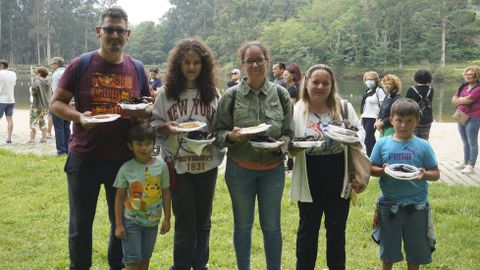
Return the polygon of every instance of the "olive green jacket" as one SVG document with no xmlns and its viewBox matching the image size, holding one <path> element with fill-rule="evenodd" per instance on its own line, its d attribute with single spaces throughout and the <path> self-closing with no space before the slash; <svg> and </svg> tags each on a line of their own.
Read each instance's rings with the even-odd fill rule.
<svg viewBox="0 0 480 270">
<path fill-rule="evenodd" d="M 239 84 L 228 89 L 224 93 L 219 103 L 217 110 L 217 119 L 215 127 L 217 134 L 217 142 L 223 147 L 228 147 L 227 157 L 237 159 L 244 161 L 256 162 L 263 164 L 271 163 L 280 159 L 288 153 L 288 146 L 293 136 L 293 126 L 292 122 L 293 114 L 293 109 L 288 91 L 284 88 L 274 84 L 266 80 L 264 84 L 257 95 L 248 85 L 244 79 Z M 264 123 L 272 126 L 265 132 L 270 136 L 274 138 L 285 142 L 280 152 L 275 153 L 258 150 L 252 147 L 248 141 L 243 143 L 232 143 L 226 140 L 227 133 L 235 127 L 243 128 L 258 125 Z M 236 94 L 233 96 L 233 89 L 236 89 Z M 233 104 L 233 98 L 235 95 L 235 104 Z M 279 92 L 283 97 L 278 97 Z"/>
</svg>

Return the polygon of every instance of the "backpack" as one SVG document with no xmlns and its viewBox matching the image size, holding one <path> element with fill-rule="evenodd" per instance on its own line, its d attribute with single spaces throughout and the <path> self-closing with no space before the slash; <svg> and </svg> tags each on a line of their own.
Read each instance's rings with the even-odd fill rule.
<svg viewBox="0 0 480 270">
<path fill-rule="evenodd" d="M 92 59 L 94 51 L 92 51 L 81 54 L 79 62 L 75 68 L 74 75 L 74 82 L 75 87 L 74 92 L 75 106 L 78 112 L 79 111 L 78 96 L 78 91 L 80 78 L 84 75 Z M 147 87 L 147 82 L 145 78 L 145 71 L 142 63 L 136 59 L 130 58 L 135 67 L 136 73 L 141 86 L 142 95 L 147 95 L 142 91 Z"/>
<path fill-rule="evenodd" d="M 425 96 L 421 95 L 417 89 L 413 85 L 412 88 L 415 92 L 420 98 L 420 101 L 418 102 L 420 109 L 421 115 L 420 124 L 430 124 L 432 121 L 432 105 L 430 99 L 428 98 L 431 93 L 432 89 L 430 85 L 428 91 Z"/>
</svg>

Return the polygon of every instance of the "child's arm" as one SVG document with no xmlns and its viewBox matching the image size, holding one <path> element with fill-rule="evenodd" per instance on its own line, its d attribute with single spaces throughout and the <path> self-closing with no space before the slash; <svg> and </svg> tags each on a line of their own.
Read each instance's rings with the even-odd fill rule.
<svg viewBox="0 0 480 270">
<path fill-rule="evenodd" d="M 163 234 L 167 233 L 170 229 L 171 211 L 171 197 L 170 188 L 168 187 L 166 188 L 162 188 L 163 207 L 164 215 L 164 219 L 161 226 L 160 233 Z"/>
<path fill-rule="evenodd" d="M 115 225 L 116 223 L 115 233 L 116 237 L 120 239 L 125 239 L 126 235 L 126 232 L 123 223 L 123 206 L 126 196 L 126 189 L 124 188 L 117 188 L 115 200 Z"/>
<path fill-rule="evenodd" d="M 435 181 L 439 180 L 440 176 L 440 172 L 438 166 L 435 166 L 435 167 L 427 169 L 427 170 L 423 168 L 420 168 L 420 172 L 417 179 L 420 180 L 431 181 Z"/>
<path fill-rule="evenodd" d="M 371 174 L 372 176 L 381 177 L 385 175 L 385 173 L 384 168 L 389 165 L 385 163 L 385 164 L 382 165 L 372 164 L 371 170 Z"/>
</svg>

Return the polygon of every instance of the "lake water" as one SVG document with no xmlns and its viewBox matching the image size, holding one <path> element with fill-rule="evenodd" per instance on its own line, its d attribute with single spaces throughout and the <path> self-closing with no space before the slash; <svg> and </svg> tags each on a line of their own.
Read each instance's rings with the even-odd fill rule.
<svg viewBox="0 0 480 270">
<path fill-rule="evenodd" d="M 434 89 L 433 111 L 435 120 L 441 122 L 453 122 L 451 116 L 455 110 L 455 108 L 451 103 L 451 98 L 460 84 L 453 82 L 447 83 L 435 83 L 431 85 Z M 342 80 L 338 80 L 338 87 L 340 95 L 350 101 L 354 106 L 358 113 L 362 95 L 365 89 L 362 81 Z M 29 93 L 28 89 L 31 85 L 29 76 L 18 76 L 17 83 L 15 90 L 16 108 L 23 109 L 29 109 Z M 410 84 L 404 82 L 402 95 L 404 96 Z"/>
</svg>

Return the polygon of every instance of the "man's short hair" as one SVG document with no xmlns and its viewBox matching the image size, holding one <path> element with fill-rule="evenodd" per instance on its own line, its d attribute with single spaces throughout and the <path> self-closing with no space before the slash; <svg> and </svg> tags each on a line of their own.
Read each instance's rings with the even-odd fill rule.
<svg viewBox="0 0 480 270">
<path fill-rule="evenodd" d="M 238 69 L 236 68 L 232 70 L 231 73 L 232 74 L 239 74 L 242 72 Z"/>
<path fill-rule="evenodd" d="M 8 62 L 4 59 L 0 59 L 0 65 L 2 65 L 4 69 L 7 69 L 8 67 Z"/>
<path fill-rule="evenodd" d="M 286 65 L 284 63 L 280 62 L 275 62 L 274 65 L 278 65 L 280 69 L 286 70 L 284 69 L 286 69 Z"/>
<path fill-rule="evenodd" d="M 398 100 L 394 102 L 391 108 L 391 117 L 395 116 L 396 115 L 402 117 L 407 117 L 412 115 L 416 117 L 416 118 L 420 118 L 421 116 L 420 108 L 417 102 L 409 98 L 399 98 Z"/>
<path fill-rule="evenodd" d="M 61 57 L 54 57 L 50 59 L 49 63 L 50 65 L 52 64 L 56 64 L 60 67 L 63 67 L 65 62 L 63 58 Z"/>
<path fill-rule="evenodd" d="M 106 9 L 101 13 L 100 20 L 100 26 L 102 25 L 105 19 L 105 18 L 122 19 L 124 20 L 128 28 L 128 16 L 127 14 L 121 7 L 117 6 L 113 6 Z"/>
</svg>

